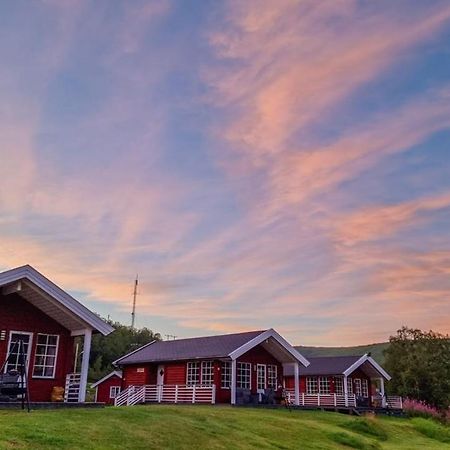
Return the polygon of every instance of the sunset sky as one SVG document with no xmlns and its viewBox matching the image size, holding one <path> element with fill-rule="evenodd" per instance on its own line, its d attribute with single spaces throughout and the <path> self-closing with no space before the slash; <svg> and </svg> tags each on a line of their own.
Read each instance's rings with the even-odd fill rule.
<svg viewBox="0 0 450 450">
<path fill-rule="evenodd" d="M 29 263 L 100 315 L 129 324 L 134 276 L 140 274 L 137 323 L 162 333 L 185 337 L 274 327 L 295 345 L 348 345 L 384 341 L 403 325 L 450 333 L 450 1 L 285 0 L 225 1 L 166 0 L 150 1 L 7 0 L 0 2 L 0 271 Z"/>
</svg>

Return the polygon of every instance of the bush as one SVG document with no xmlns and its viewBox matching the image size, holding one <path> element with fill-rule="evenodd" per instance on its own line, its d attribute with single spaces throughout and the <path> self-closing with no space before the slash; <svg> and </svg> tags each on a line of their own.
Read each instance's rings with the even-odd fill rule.
<svg viewBox="0 0 450 450">
<path fill-rule="evenodd" d="M 410 417 L 414 417 L 431 418 L 450 423 L 450 411 L 441 411 L 434 407 L 427 404 L 427 403 L 413 399 L 405 399 L 403 402 L 403 408 L 406 414 Z"/>
</svg>

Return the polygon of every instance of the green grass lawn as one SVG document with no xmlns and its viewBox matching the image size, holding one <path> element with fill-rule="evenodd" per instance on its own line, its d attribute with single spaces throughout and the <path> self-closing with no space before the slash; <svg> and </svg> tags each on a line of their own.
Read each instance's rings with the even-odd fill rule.
<svg viewBox="0 0 450 450">
<path fill-rule="evenodd" d="M 96 409 L 70 409 L 27 412 L 0 410 L 0 449 L 7 449 L 150 449 L 223 449 L 263 448 L 296 449 L 409 449 L 450 449 L 450 428 L 424 419 L 374 418 L 362 418 L 334 413 L 241 408 L 202 406 L 180 406 L 149 405 L 143 406 Z"/>
</svg>

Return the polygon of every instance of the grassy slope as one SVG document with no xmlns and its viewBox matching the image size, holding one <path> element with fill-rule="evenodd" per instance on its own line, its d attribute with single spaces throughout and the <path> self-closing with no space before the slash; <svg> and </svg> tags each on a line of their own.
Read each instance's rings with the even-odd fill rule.
<svg viewBox="0 0 450 450">
<path fill-rule="evenodd" d="M 450 449 L 450 430 L 440 425 L 421 419 L 412 420 L 391 418 L 366 419 L 332 413 L 260 409 L 202 406 L 178 406 L 151 405 L 131 407 L 95 409 L 36 411 L 29 414 L 18 411 L 0 411 L 0 449 L 125 449 L 196 449 L 290 448 L 313 449 L 346 449 L 350 448 L 380 450 L 385 449 Z"/>
<path fill-rule="evenodd" d="M 380 343 L 350 347 L 319 347 L 297 346 L 296 349 L 306 357 L 323 356 L 333 356 L 346 355 L 344 356 L 362 355 L 371 351 L 373 357 L 378 363 L 383 364 L 384 362 L 384 358 L 383 351 L 388 347 L 389 343 Z"/>
</svg>

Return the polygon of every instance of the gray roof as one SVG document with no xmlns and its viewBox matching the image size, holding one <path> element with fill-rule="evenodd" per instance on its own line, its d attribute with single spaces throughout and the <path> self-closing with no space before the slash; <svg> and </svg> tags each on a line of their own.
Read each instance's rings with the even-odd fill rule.
<svg viewBox="0 0 450 450">
<path fill-rule="evenodd" d="M 358 356 L 341 356 L 319 357 L 307 357 L 310 364 L 308 367 L 300 367 L 300 375 L 336 375 L 341 374 L 361 358 L 362 355 Z M 294 369 L 288 366 L 286 367 L 284 372 L 286 376 L 294 375 Z"/>
<path fill-rule="evenodd" d="M 165 341 L 157 341 L 147 344 L 135 351 L 115 361 L 115 364 L 123 365 L 143 363 L 193 359 L 216 358 L 226 357 L 232 352 L 251 340 L 263 333 L 265 330 L 247 332 L 232 334 Z"/>
</svg>

